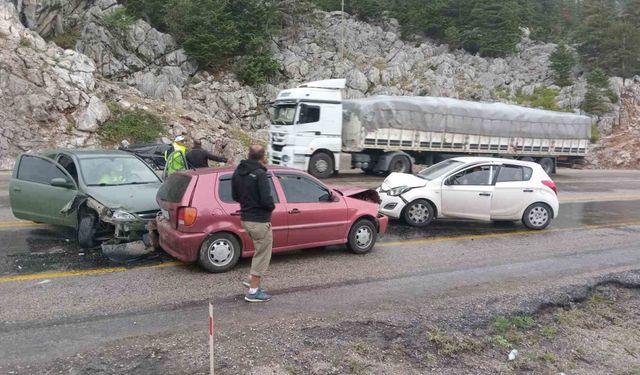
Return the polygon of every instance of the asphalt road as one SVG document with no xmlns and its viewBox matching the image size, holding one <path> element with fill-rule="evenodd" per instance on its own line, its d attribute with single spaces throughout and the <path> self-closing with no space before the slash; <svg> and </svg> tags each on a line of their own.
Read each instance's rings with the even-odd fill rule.
<svg viewBox="0 0 640 375">
<path fill-rule="evenodd" d="M 442 221 L 424 229 L 414 229 L 393 221 L 388 233 L 370 254 L 357 257 L 340 248 L 317 249 L 274 256 L 266 286 L 275 296 L 273 302 L 257 306 L 244 304 L 239 280 L 248 272 L 249 260 L 242 260 L 233 271 L 223 274 L 206 274 L 195 266 L 180 264 L 161 254 L 125 265 L 111 263 L 96 251 L 83 252 L 77 248 L 71 231 L 55 227 L 19 222 L 12 218 L 8 204 L 8 175 L 0 175 L 0 297 L 0 372 L 30 373 L 51 363 L 71 363 L 73 357 L 92 350 L 105 351 L 116 358 L 118 351 L 114 347 L 123 341 L 140 344 L 152 340 L 162 345 L 163 337 L 181 332 L 195 337 L 201 335 L 207 300 L 214 301 L 219 334 L 229 340 L 247 329 L 262 330 L 255 320 L 291 321 L 293 325 L 313 319 L 340 320 L 393 312 L 399 308 L 429 305 L 436 309 L 435 297 L 442 301 L 463 295 L 479 303 L 488 303 L 501 295 L 520 296 L 617 272 L 637 269 L 640 264 L 640 171 L 586 171 L 562 170 L 554 178 L 560 188 L 561 216 L 544 232 L 528 232 L 520 225 Z M 382 178 L 349 174 L 331 179 L 330 184 L 377 186 Z M 157 368 L 147 370 L 142 366 L 139 373 L 153 373 Z"/>
</svg>

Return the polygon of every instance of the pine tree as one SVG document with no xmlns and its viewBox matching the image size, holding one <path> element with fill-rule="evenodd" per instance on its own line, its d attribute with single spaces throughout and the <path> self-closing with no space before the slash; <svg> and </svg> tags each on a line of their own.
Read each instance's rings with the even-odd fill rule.
<svg viewBox="0 0 640 375">
<path fill-rule="evenodd" d="M 604 70 L 600 68 L 595 68 L 589 75 L 587 79 L 587 92 L 584 101 L 581 106 L 581 107 L 585 112 L 596 115 L 601 115 L 607 113 L 610 109 L 611 99 L 613 94 L 610 88 L 609 78 Z"/>
<path fill-rule="evenodd" d="M 503 56 L 515 50 L 515 46 L 519 42 L 521 35 L 519 28 L 518 11 L 518 3 L 514 0 L 494 0 L 492 1 L 476 1 L 471 13 L 468 28 L 464 31 L 463 45 L 469 52 L 478 52 L 482 55 L 492 57 Z"/>
<path fill-rule="evenodd" d="M 618 4 L 618 15 L 609 30 L 609 37 L 605 44 L 607 56 L 605 61 L 608 68 L 608 72 L 613 75 L 628 78 L 640 73 L 640 0 L 620 0 Z"/>
<path fill-rule="evenodd" d="M 562 87 L 571 85 L 573 82 L 571 76 L 572 70 L 575 64 L 575 57 L 573 51 L 565 44 L 560 44 L 555 49 L 550 56 L 551 66 L 554 73 L 554 81 L 558 86 Z"/>
</svg>

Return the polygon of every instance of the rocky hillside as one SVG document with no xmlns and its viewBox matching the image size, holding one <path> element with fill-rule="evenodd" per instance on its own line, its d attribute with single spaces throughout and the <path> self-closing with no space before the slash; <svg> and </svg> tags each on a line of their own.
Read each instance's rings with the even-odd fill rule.
<svg viewBox="0 0 640 375">
<path fill-rule="evenodd" d="M 0 140 L 0 167 L 8 169 L 19 152 L 50 147 L 88 147 L 107 146 L 97 133 L 111 115 L 108 107 L 139 108 L 161 115 L 168 122 L 166 132 L 157 136 L 165 141 L 177 133 L 202 139 L 207 147 L 215 145 L 228 156 L 238 158 L 248 142 L 266 139 L 267 118 L 264 107 L 280 89 L 311 80 L 346 77 L 348 84 L 347 97 L 354 98 L 378 94 L 446 96 L 474 100 L 528 103 L 546 89 L 558 109 L 571 110 L 579 107 L 587 90 L 584 78 L 577 76 L 575 85 L 561 89 L 553 86 L 549 65 L 549 56 L 555 45 L 531 42 L 525 30 L 517 52 L 506 58 L 483 58 L 460 51 L 450 52 L 446 45 L 438 45 L 426 39 L 401 40 L 398 23 L 393 20 L 375 26 L 347 16 L 342 40 L 341 14 L 316 11 L 286 17 L 286 30 L 273 40 L 272 49 L 281 66 L 280 75 L 270 84 L 253 87 L 243 86 L 231 72 L 200 72 L 170 36 L 157 31 L 140 19 L 123 27 L 113 27 L 108 18 L 121 6 L 114 0 L 77 0 L 73 1 L 41 0 L 0 1 L 0 46 L 5 53 L 0 56 L 0 122 L 3 136 Z M 589 158 L 595 167 L 637 168 L 639 144 L 628 136 L 639 132 L 640 79 L 633 80 L 611 79 L 612 89 L 622 98 L 609 114 L 596 119 L 603 135 Z M 59 40 L 61 36 L 72 35 L 76 30 L 75 50 L 65 50 L 44 39 Z M 340 52 L 344 39 L 344 55 Z M 619 139 L 629 143 L 621 146 Z"/>
</svg>

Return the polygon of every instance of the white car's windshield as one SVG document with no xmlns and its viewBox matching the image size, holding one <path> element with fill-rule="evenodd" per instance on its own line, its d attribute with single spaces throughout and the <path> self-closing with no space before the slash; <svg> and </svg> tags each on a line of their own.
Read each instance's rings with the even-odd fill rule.
<svg viewBox="0 0 640 375">
<path fill-rule="evenodd" d="M 152 170 L 142 161 L 134 157 L 128 156 L 114 156 L 112 157 L 99 157 L 87 159 L 81 159 L 80 164 L 83 177 L 87 186 L 107 186 L 118 185 L 141 184 L 156 183 L 160 181 Z"/>
<path fill-rule="evenodd" d="M 465 163 L 458 161 L 449 159 L 436 164 L 429 167 L 419 172 L 417 176 L 423 179 L 430 181 L 435 179 L 447 173 L 456 169 Z"/>
<path fill-rule="evenodd" d="M 272 124 L 277 125 L 293 125 L 295 116 L 296 106 L 294 105 L 278 105 L 270 108 Z"/>
</svg>

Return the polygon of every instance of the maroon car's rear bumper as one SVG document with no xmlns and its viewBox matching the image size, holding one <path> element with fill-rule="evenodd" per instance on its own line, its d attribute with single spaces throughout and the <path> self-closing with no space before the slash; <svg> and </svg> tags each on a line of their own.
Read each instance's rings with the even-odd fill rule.
<svg viewBox="0 0 640 375">
<path fill-rule="evenodd" d="M 199 251 L 202 243 L 206 237 L 206 233 L 187 233 L 178 231 L 172 227 L 170 222 L 159 215 L 156 220 L 158 233 L 159 233 L 159 243 L 163 250 L 172 256 L 184 262 L 193 262 L 197 260 Z"/>
<path fill-rule="evenodd" d="M 388 226 L 389 219 L 390 218 L 385 215 L 379 214 L 377 218 L 378 222 L 378 231 L 380 235 L 381 235 L 385 234 Z"/>
</svg>

